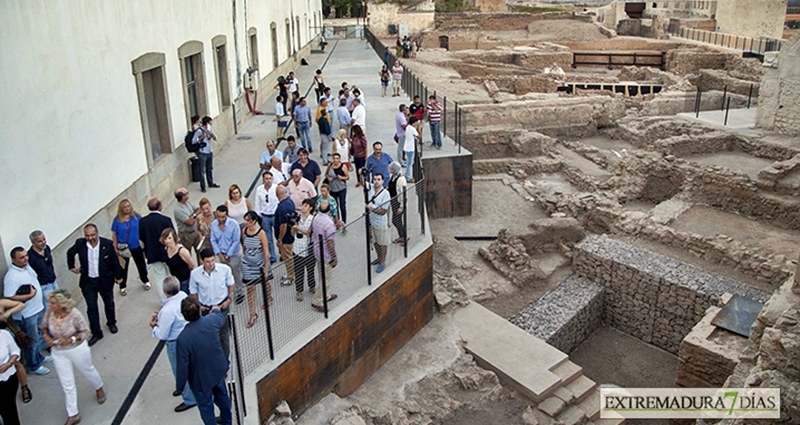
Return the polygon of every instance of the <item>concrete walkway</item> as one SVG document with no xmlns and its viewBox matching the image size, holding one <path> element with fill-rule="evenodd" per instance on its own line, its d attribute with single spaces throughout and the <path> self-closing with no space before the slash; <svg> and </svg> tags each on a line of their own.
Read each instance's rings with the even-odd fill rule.
<svg viewBox="0 0 800 425">
<path fill-rule="evenodd" d="M 108 402 L 101 406 L 97 404 L 91 387 L 83 377 L 77 377 L 80 414 L 85 424 L 110 424 L 157 343 L 150 335 L 149 316 L 161 306 L 155 291 L 145 291 L 136 278 L 135 267 L 131 267 L 128 297 L 115 297 L 119 333 L 115 335 L 105 332 L 105 338 L 92 347 L 93 362 L 104 380 Z M 304 92 L 310 87 L 315 70 L 321 67 L 331 51 L 330 58 L 323 70 L 328 85 L 337 88 L 342 81 L 358 85 L 364 93 L 367 112 L 367 137 L 370 144 L 377 139 L 384 142 L 384 151 L 393 156 L 397 145 L 393 142 L 394 120 L 399 102 L 410 103 L 408 98 L 381 97 L 378 73 L 382 62 L 363 40 L 330 40 L 326 54 L 313 54 L 307 59 L 311 65 L 295 70 Z M 216 206 L 226 200 L 228 186 L 236 182 L 245 192 L 259 172 L 257 167 L 266 139 L 275 137 L 275 123 L 271 114 L 275 94 L 271 94 L 259 108 L 269 115 L 250 117 L 224 148 L 215 153 L 215 179 L 222 187 L 201 194 L 197 183 L 187 184 L 192 202 L 197 204 L 204 195 Z M 180 398 L 170 396 L 175 385 L 166 355 L 162 351 L 124 420 L 124 424 L 198 424 L 199 415 L 196 409 L 174 414 L 173 408 L 181 402 Z M 54 370 L 47 376 L 30 376 L 28 381 L 35 398 L 28 404 L 18 403 L 22 424 L 62 424 L 66 419 L 63 394 Z M 363 193 L 351 184 L 348 196 L 350 222 L 362 213 Z M 257 412 L 256 400 L 248 396 L 248 423 L 255 423 Z M 175 202 L 165 198 L 165 214 L 172 216 Z M 318 130 L 312 129 L 315 146 L 319 144 Z M 101 229 L 101 236 L 110 237 L 109 229 Z M 85 314 L 86 307 L 82 302 L 77 308 Z M 452 149 L 452 140 L 445 139 L 444 144 Z M 311 158 L 319 160 L 316 148 Z M 439 154 L 446 154 L 450 149 L 443 149 Z M 390 266 L 384 275 L 393 273 Z M 426 141 L 431 137 L 426 130 Z M 313 108 L 317 102 L 310 101 Z M 254 384 L 246 380 L 251 388 Z"/>
</svg>

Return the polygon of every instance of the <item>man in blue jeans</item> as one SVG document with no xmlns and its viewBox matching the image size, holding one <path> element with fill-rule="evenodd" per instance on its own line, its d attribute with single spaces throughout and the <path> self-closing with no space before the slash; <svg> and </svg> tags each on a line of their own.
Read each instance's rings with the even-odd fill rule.
<svg viewBox="0 0 800 425">
<path fill-rule="evenodd" d="M 440 129 L 442 114 L 442 107 L 441 103 L 437 101 L 436 96 L 430 95 L 427 107 L 428 117 L 432 140 L 431 146 L 441 149 L 442 143 Z"/>
<path fill-rule="evenodd" d="M 16 301 L 25 303 L 25 308 L 21 311 L 12 315 L 15 322 L 34 342 L 23 350 L 25 365 L 29 373 L 40 375 L 46 375 L 51 371 L 46 367 L 42 363 L 52 361 L 51 357 L 41 355 L 40 350 L 44 345 L 41 331 L 39 327 L 44 316 L 45 311 L 41 287 L 36 274 L 28 264 L 29 258 L 25 248 L 18 246 L 10 250 L 11 264 L 4 278 L 4 297 Z"/>
<path fill-rule="evenodd" d="M 212 118 L 206 115 L 202 120 L 202 125 L 195 127 L 195 133 L 193 137 L 200 139 L 200 141 L 205 142 L 206 145 L 199 150 L 197 154 L 199 159 L 200 171 L 201 176 L 200 181 L 201 192 L 206 192 L 206 180 L 209 188 L 219 188 L 220 186 L 214 182 L 213 175 L 213 157 L 212 140 L 216 142 L 217 138 L 212 129 Z M 199 125 L 199 116 L 193 116 L 194 125 Z M 198 121 L 194 121 L 197 117 Z"/>
<path fill-rule="evenodd" d="M 152 337 L 165 341 L 168 359 L 173 373 L 173 377 L 176 377 L 177 361 L 176 340 L 183 330 L 186 323 L 181 312 L 181 301 L 189 296 L 180 289 L 180 282 L 173 276 L 168 276 L 163 282 L 163 291 L 167 298 L 163 301 L 161 310 L 152 316 L 149 323 L 152 329 Z M 173 409 L 177 412 L 182 412 L 198 405 L 188 383 L 180 389 L 174 391 L 173 396 L 182 395 L 182 403 Z"/>
<path fill-rule="evenodd" d="M 305 97 L 300 97 L 300 103 L 294 110 L 294 115 L 295 127 L 301 140 L 301 145 L 309 151 L 309 153 L 313 152 L 310 131 L 310 121 L 312 114 L 310 107 L 308 105 Z"/>
</svg>

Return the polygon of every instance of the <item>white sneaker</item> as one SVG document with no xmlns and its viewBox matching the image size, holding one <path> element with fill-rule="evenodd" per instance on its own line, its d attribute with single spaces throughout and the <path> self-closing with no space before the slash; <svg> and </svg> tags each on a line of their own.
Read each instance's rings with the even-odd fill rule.
<svg viewBox="0 0 800 425">
<path fill-rule="evenodd" d="M 42 365 L 37 369 L 33 371 L 29 371 L 29 373 L 36 375 L 46 375 L 50 373 L 50 369 Z"/>
</svg>

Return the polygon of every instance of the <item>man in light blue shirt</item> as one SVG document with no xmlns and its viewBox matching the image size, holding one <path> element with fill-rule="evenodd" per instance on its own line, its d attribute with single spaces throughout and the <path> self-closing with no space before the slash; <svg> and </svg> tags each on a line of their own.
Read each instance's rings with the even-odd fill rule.
<svg viewBox="0 0 800 425">
<path fill-rule="evenodd" d="M 228 216 L 228 208 L 224 205 L 220 205 L 216 210 L 216 219 L 212 222 L 210 235 L 213 252 L 217 256 L 220 263 L 228 265 L 231 269 L 236 286 L 236 300 L 237 304 L 241 303 L 244 299 L 244 289 L 241 276 L 241 230 L 237 222 Z"/>
<path fill-rule="evenodd" d="M 352 117 L 347 107 L 347 99 L 340 99 L 339 104 L 336 115 L 339 125 L 339 129 L 346 129 L 348 136 L 350 133 L 350 125 Z"/>
<path fill-rule="evenodd" d="M 199 301 L 201 305 L 201 313 L 205 315 L 209 313 L 212 307 L 218 306 L 226 318 L 228 313 L 235 286 L 234 278 L 230 267 L 224 264 L 216 264 L 214 250 L 206 248 L 200 252 L 201 264 L 191 272 L 189 289 L 191 297 Z M 226 356 L 229 356 L 229 349 L 228 326 L 222 326 L 219 335 L 221 344 Z"/>
<path fill-rule="evenodd" d="M 310 131 L 310 120 L 312 116 L 312 111 L 308 105 L 305 97 L 300 97 L 300 103 L 294 110 L 294 116 L 295 126 L 298 132 L 301 142 L 302 147 L 306 148 L 309 152 L 313 152 Z"/>
<path fill-rule="evenodd" d="M 165 341 L 168 357 L 174 377 L 176 376 L 177 365 L 176 340 L 185 326 L 186 322 L 181 312 L 181 301 L 189 296 L 180 290 L 180 282 L 173 276 L 168 276 L 163 282 L 163 291 L 168 298 L 162 302 L 162 309 L 152 316 L 149 323 L 152 329 L 152 337 Z M 182 403 L 173 409 L 177 412 L 181 412 L 189 409 L 197 405 L 195 398 L 187 383 L 184 388 L 174 391 L 173 395 L 182 395 Z"/>
<path fill-rule="evenodd" d="M 36 274 L 28 264 L 29 258 L 26 250 L 19 245 L 11 250 L 11 264 L 4 278 L 4 297 L 16 301 L 24 303 L 26 307 L 21 311 L 12 315 L 13 319 L 25 334 L 34 339 L 33 343 L 23 349 L 25 365 L 29 373 L 44 375 L 51 371 L 41 363 L 53 360 L 48 356 L 42 356 L 40 350 L 44 344 L 42 333 L 39 327 L 43 319 L 45 311 L 41 287 Z"/>
</svg>

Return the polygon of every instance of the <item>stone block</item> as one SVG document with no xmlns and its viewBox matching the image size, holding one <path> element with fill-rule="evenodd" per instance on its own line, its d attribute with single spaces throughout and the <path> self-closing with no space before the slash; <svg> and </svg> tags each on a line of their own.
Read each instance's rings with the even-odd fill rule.
<svg viewBox="0 0 800 425">
<path fill-rule="evenodd" d="M 565 425 L 582 425 L 587 422 L 587 418 L 583 410 L 576 406 L 571 406 L 567 409 L 557 417 L 558 421 L 559 421 Z"/>
<path fill-rule="evenodd" d="M 567 389 L 575 395 L 577 404 L 581 402 L 590 396 L 594 392 L 596 387 L 596 383 L 587 377 L 582 375 L 574 381 L 566 385 L 565 388 Z"/>
<path fill-rule="evenodd" d="M 554 396 L 547 399 L 542 402 L 538 404 L 538 409 L 542 411 L 548 415 L 554 418 L 558 416 L 562 412 L 566 406 L 565 402 L 557 397 Z"/>
</svg>

